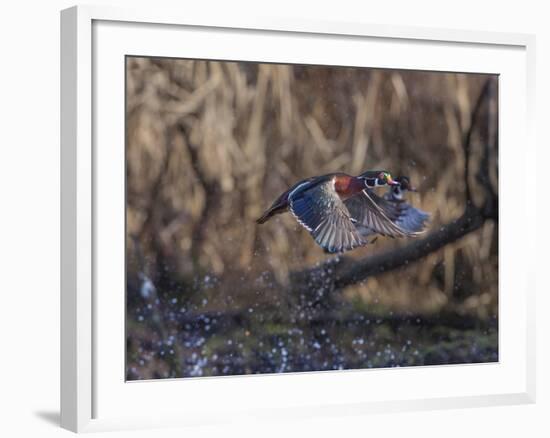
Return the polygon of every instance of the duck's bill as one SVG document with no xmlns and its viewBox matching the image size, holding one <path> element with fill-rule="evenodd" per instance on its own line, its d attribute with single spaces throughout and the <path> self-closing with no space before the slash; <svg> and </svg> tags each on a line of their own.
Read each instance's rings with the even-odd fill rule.
<svg viewBox="0 0 550 438">
<path fill-rule="evenodd" d="M 387 179 L 388 186 L 389 185 L 393 186 L 397 185 L 400 185 L 400 183 L 394 180 L 391 177 Z"/>
</svg>

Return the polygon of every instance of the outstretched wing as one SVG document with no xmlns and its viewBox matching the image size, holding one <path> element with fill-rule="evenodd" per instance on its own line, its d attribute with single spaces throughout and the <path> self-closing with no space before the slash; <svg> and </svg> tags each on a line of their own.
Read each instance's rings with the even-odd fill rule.
<svg viewBox="0 0 550 438">
<path fill-rule="evenodd" d="M 399 218 L 394 222 L 401 228 L 409 232 L 414 232 L 418 233 L 424 231 L 426 224 L 430 218 L 430 214 L 417 208 L 413 207 L 405 201 L 401 201 L 399 204 L 401 214 Z"/>
<path fill-rule="evenodd" d="M 332 179 L 292 194 L 289 199 L 290 210 L 299 223 L 308 230 L 318 245 L 328 252 L 343 252 L 365 244 L 366 243 L 360 235 L 351 219 L 349 211 L 336 192 Z"/>
<path fill-rule="evenodd" d="M 399 221 L 402 217 L 401 206 L 396 203 L 390 202 L 378 196 L 370 190 L 366 189 L 360 193 L 346 200 L 345 204 L 352 218 L 356 221 L 356 225 L 361 231 L 361 236 L 372 234 L 369 230 L 375 233 L 391 237 L 410 237 L 418 235 L 418 231 L 404 228 L 399 225 Z"/>
</svg>

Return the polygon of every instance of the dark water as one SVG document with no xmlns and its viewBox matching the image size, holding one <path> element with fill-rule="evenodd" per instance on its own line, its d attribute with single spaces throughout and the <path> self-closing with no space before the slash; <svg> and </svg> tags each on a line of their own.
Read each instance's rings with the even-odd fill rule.
<svg viewBox="0 0 550 438">
<path fill-rule="evenodd" d="M 201 306 L 190 309 L 180 305 L 175 298 L 163 300 L 156 298 L 152 302 L 144 299 L 128 312 L 127 337 L 128 341 L 127 376 L 128 380 L 145 379 L 232 375 L 372 368 L 490 362 L 498 361 L 498 328 L 496 319 L 482 321 L 475 318 L 453 314 L 440 314 L 433 316 L 395 315 L 390 312 L 382 315 L 374 315 L 358 310 L 351 305 L 341 306 L 335 311 L 328 309 L 303 309 L 295 311 L 279 307 L 251 308 L 233 312 L 201 311 Z"/>
</svg>

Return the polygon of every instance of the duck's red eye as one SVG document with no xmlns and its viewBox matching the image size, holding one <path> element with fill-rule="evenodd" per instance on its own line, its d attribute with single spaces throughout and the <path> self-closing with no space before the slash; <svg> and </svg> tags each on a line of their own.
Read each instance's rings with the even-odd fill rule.
<svg viewBox="0 0 550 438">
<path fill-rule="evenodd" d="M 378 179 L 385 180 L 385 173 L 383 172 L 381 172 L 378 177 Z"/>
</svg>

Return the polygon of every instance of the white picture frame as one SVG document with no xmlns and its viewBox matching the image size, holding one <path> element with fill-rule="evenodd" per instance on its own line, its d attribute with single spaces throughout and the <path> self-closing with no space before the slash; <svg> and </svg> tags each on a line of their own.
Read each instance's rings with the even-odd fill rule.
<svg viewBox="0 0 550 438">
<path fill-rule="evenodd" d="M 534 268 L 524 259 L 514 257 L 515 251 L 533 253 L 535 242 L 535 216 L 526 209 L 512 213 L 511 199 L 518 196 L 525 202 L 534 202 L 534 193 L 520 194 L 507 177 L 511 164 L 532 174 L 535 168 L 534 115 L 534 36 L 529 35 L 378 25 L 362 23 L 318 22 L 289 17 L 285 19 L 246 17 L 231 20 L 213 14 L 205 16 L 194 15 L 192 11 L 130 10 L 106 7 L 79 6 L 62 11 L 61 16 L 61 324 L 61 426 L 77 432 L 226 422 L 253 417 L 331 415 L 525 403 L 535 402 Z M 182 56 L 170 42 L 182 32 L 183 37 L 197 31 L 206 42 L 195 47 L 187 57 L 239 59 L 222 53 L 224 48 L 206 43 L 227 32 L 248 60 L 284 60 L 289 63 L 301 61 L 300 51 L 289 51 L 290 39 L 310 44 L 310 62 L 328 62 L 330 57 L 348 66 L 337 46 L 372 44 L 374 54 L 379 43 L 401 54 L 399 60 L 387 65 L 404 68 L 422 68 L 423 56 L 438 54 L 430 65 L 435 69 L 474 71 L 502 74 L 501 99 L 501 190 L 500 271 L 507 281 L 501 287 L 515 289 L 515 295 L 505 293 L 501 304 L 500 341 L 502 359 L 496 364 L 318 373 L 177 380 L 125 383 L 120 364 L 124 357 L 123 341 L 123 289 L 97 299 L 107 281 L 119 284 L 124 275 L 120 247 L 104 252 L 121 232 L 124 188 L 119 187 L 124 144 L 120 144 L 120 131 L 103 123 L 104 119 L 119 121 L 125 110 L 113 104 L 109 114 L 101 90 L 119 101 L 124 72 L 113 81 L 111 58 L 120 61 L 121 54 L 171 56 Z M 173 401 L 184 384 L 186 394 L 204 394 L 192 399 L 192 405 L 174 405 Z M 506 146 L 520 141 L 524 154 L 511 163 L 507 158 Z M 105 153 L 97 154 L 97 144 L 105 144 L 107 138 L 114 138 L 113 159 L 105 160 Z M 435 382 L 421 393 L 406 382 Z M 519 221 L 524 224 L 521 239 L 508 232 Z M 350 390 L 369 381 L 370 394 Z M 133 400 L 151 402 L 140 412 Z M 371 66 L 387 66 L 382 56 Z M 214 403 L 210 397 L 219 391 L 223 395 Z M 420 56 L 406 55 L 416 47 Z M 298 388 L 299 394 L 288 397 L 289 391 Z M 112 221 L 106 221 L 109 210 L 114 212 Z M 257 47 L 255 39 L 263 40 L 263 46 Z M 450 380 L 454 387 L 439 384 Z M 236 405 L 224 410 L 232 399 Z M 390 390 L 390 380 L 398 388 Z M 457 50 L 451 57 L 444 52 Z M 477 392 L 468 383 L 477 384 Z M 115 188 L 107 193 L 106 186 Z"/>
</svg>

